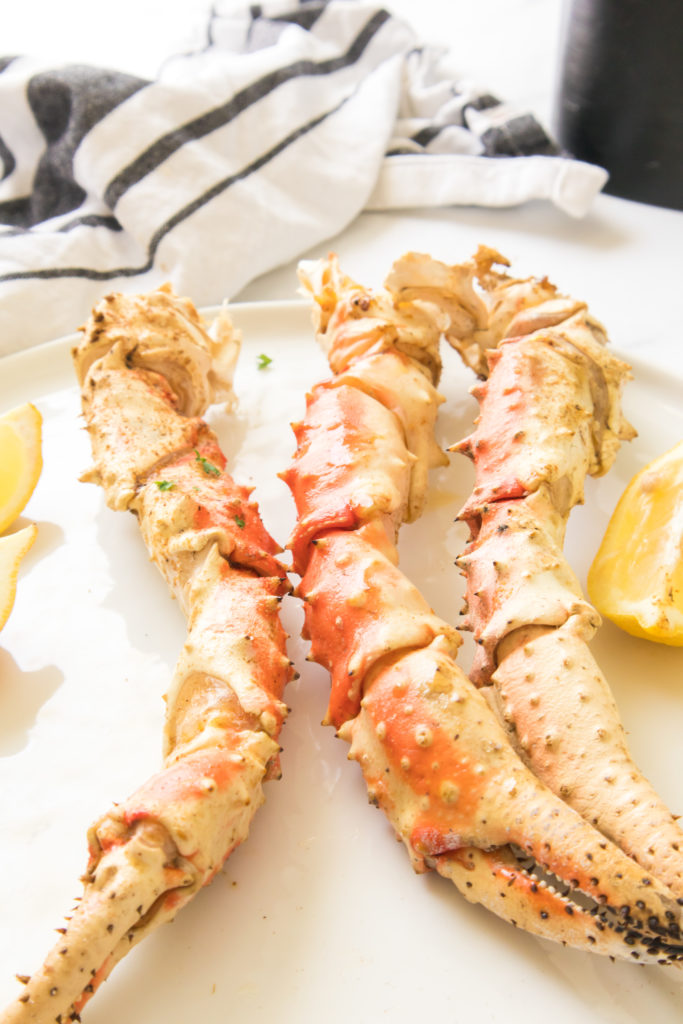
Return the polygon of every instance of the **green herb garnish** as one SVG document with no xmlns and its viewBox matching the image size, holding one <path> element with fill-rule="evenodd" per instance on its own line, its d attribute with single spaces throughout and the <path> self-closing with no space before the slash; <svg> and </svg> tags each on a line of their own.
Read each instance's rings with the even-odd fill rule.
<svg viewBox="0 0 683 1024">
<path fill-rule="evenodd" d="M 257 357 L 258 369 L 261 370 L 266 368 L 272 363 L 273 359 L 265 354 L 261 354 Z"/>
<path fill-rule="evenodd" d="M 238 515 L 234 515 L 234 520 L 240 529 L 243 529 L 245 526 L 245 519 Z"/>
<path fill-rule="evenodd" d="M 205 474 L 216 476 L 220 475 L 220 469 L 211 462 L 208 459 L 201 455 L 199 451 L 195 448 L 196 461 L 200 463 L 201 467 Z"/>
<path fill-rule="evenodd" d="M 156 480 L 156 485 L 160 491 L 167 491 L 171 490 L 175 488 L 175 483 L 171 481 L 167 480 Z"/>
</svg>

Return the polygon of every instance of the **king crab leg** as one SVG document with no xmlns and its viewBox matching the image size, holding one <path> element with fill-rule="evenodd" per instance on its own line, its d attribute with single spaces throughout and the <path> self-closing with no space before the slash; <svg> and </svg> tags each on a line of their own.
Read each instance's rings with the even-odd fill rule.
<svg viewBox="0 0 683 1024">
<path fill-rule="evenodd" d="M 448 321 L 430 302 L 397 301 L 390 293 L 372 295 L 345 277 L 334 259 L 302 268 L 302 280 L 313 296 L 316 333 L 328 356 L 333 376 L 311 390 L 303 422 L 294 426 L 298 447 L 291 467 L 283 474 L 297 505 L 298 522 L 290 542 L 305 608 L 305 634 L 311 641 L 310 657 L 330 670 L 332 686 L 327 719 L 350 744 L 349 756 L 361 766 L 371 801 L 383 808 L 418 872 L 433 869 L 450 878 L 465 896 L 536 934 L 581 948 L 645 962 L 675 960 L 683 956 L 680 909 L 671 893 L 554 794 L 523 765 L 485 698 L 454 662 L 459 642 L 456 630 L 437 616 L 399 569 L 395 543 L 399 525 L 422 509 L 428 467 L 439 463 L 432 431 L 438 406 L 439 336 Z"/>
<path fill-rule="evenodd" d="M 45 962 L 32 976 L 21 977 L 23 991 L 1 1016 L 3 1024 L 78 1020 L 83 1006 L 121 958 L 146 934 L 175 915 L 215 875 L 234 848 L 246 839 L 254 813 L 263 802 L 263 781 L 279 774 L 279 733 L 287 710 L 280 698 L 292 672 L 278 615 L 280 601 L 289 588 L 276 545 L 265 530 L 247 489 L 232 481 L 214 434 L 199 417 L 213 400 L 231 396 L 229 369 L 236 341 L 226 317 L 219 318 L 219 339 L 210 338 L 193 306 L 165 288 L 144 297 L 108 296 L 93 312 L 74 355 L 95 464 L 88 477 L 104 486 L 109 507 L 130 510 L 137 516 L 146 545 L 188 615 L 188 633 L 167 697 L 163 768 L 126 800 L 110 809 L 88 830 L 89 854 L 82 898 Z"/>
<path fill-rule="evenodd" d="M 470 527 L 470 542 L 458 562 L 466 581 L 466 613 L 461 627 L 473 632 L 477 646 L 471 677 L 492 698 L 519 754 L 539 779 L 683 900 L 683 833 L 675 818 L 632 759 L 614 697 L 588 646 L 601 620 L 586 599 L 562 552 L 567 519 L 573 506 L 583 501 L 584 478 L 608 472 L 621 442 L 635 435 L 621 412 L 620 395 L 629 368 L 608 350 L 605 331 L 581 303 L 562 295 L 546 280 L 516 279 L 493 268 L 507 261 L 491 250 L 481 249 L 470 263 L 451 267 L 414 253 L 398 261 L 388 279 L 402 301 L 429 301 L 450 320 L 444 335 L 483 380 L 471 389 L 481 405 L 474 432 L 453 448 L 473 459 L 476 473 L 474 491 L 459 515 Z M 476 314 L 464 325 L 447 314 L 461 303 L 471 305 L 476 283 Z"/>
</svg>

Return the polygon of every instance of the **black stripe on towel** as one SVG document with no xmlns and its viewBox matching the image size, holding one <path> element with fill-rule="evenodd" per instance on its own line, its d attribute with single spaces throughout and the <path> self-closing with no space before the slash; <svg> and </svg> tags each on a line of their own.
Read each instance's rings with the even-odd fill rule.
<svg viewBox="0 0 683 1024">
<path fill-rule="evenodd" d="M 504 123 L 485 130 L 480 137 L 485 149 L 485 155 L 491 157 L 541 155 L 557 155 L 559 151 L 557 146 L 548 136 L 537 120 L 532 115 L 524 114 L 512 118 Z"/>
<path fill-rule="evenodd" d="M 149 83 L 143 79 L 116 71 L 104 71 L 81 65 L 70 65 L 63 68 L 37 73 L 29 78 L 26 88 L 27 99 L 37 126 L 45 139 L 45 150 L 37 164 L 30 196 L 18 197 L 0 205 L 0 222 L 16 227 L 29 227 L 77 209 L 87 196 L 75 179 L 72 162 L 77 148 L 91 129 L 121 103 Z"/>
<path fill-rule="evenodd" d="M 314 2 L 303 5 L 299 10 L 294 10 L 281 15 L 273 16 L 270 20 L 296 24 L 305 29 L 310 30 L 320 18 L 328 3 Z"/>
<path fill-rule="evenodd" d="M 386 11 L 380 10 L 371 17 L 343 55 L 321 61 L 302 60 L 276 69 L 245 87 L 224 103 L 164 135 L 115 176 L 105 190 L 104 201 L 112 210 L 125 192 L 136 184 L 171 156 L 185 144 L 203 137 L 228 123 L 238 115 L 261 100 L 276 88 L 297 77 L 330 74 L 357 62 L 381 27 L 390 17 Z"/>
<path fill-rule="evenodd" d="M 15 168 L 16 164 L 16 160 L 13 154 L 0 135 L 0 161 L 2 164 L 2 173 L 0 176 L 0 180 L 3 180 L 11 174 Z"/>
<path fill-rule="evenodd" d="M 90 214 L 86 214 L 72 218 L 54 231 L 63 234 L 82 226 L 91 227 L 103 227 L 115 232 L 120 232 L 122 227 L 118 220 L 112 215 Z M 0 230 L 0 239 L 26 234 L 34 230 L 31 228 L 9 228 L 6 230 Z"/>
<path fill-rule="evenodd" d="M 119 277 L 130 277 L 149 271 L 153 266 L 154 257 L 162 239 L 177 226 L 207 203 L 239 181 L 244 180 L 264 166 L 303 136 L 307 134 L 343 107 L 349 98 L 345 98 L 333 108 L 296 129 L 263 154 L 241 170 L 218 182 L 177 212 L 156 230 L 148 245 L 148 257 L 145 263 L 136 267 L 128 266 L 99 271 L 89 267 L 57 267 L 11 272 L 0 275 L 0 283 L 15 280 L 43 280 L 61 278 L 83 278 L 91 280 L 108 280 Z"/>
</svg>

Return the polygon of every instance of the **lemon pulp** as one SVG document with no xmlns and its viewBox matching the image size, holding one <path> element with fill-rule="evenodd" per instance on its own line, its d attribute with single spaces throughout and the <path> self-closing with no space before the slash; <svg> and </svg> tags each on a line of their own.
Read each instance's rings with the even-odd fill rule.
<svg viewBox="0 0 683 1024">
<path fill-rule="evenodd" d="M 683 646 L 683 441 L 637 473 L 625 490 L 611 518 L 602 542 L 588 575 L 588 595 L 600 613 L 631 634 L 675 646 Z"/>
<path fill-rule="evenodd" d="M 10 526 L 21 512 L 32 494 L 42 469 L 41 441 L 42 429 L 42 417 L 33 404 L 28 403 L 0 416 L 0 533 Z"/>
<path fill-rule="evenodd" d="M 21 561 L 34 542 L 38 530 L 34 523 L 21 530 L 0 538 L 0 631 L 4 626 L 12 609 L 16 594 L 16 587 L 17 577 Z"/>
</svg>

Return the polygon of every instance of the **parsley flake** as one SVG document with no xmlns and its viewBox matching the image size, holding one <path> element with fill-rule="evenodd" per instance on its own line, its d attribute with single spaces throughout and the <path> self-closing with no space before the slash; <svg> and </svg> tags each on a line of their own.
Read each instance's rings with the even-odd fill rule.
<svg viewBox="0 0 683 1024">
<path fill-rule="evenodd" d="M 239 515 L 235 515 L 234 520 L 239 528 L 242 529 L 245 527 L 245 519 Z"/>
<path fill-rule="evenodd" d="M 261 370 L 266 368 L 272 363 L 273 359 L 265 354 L 261 354 L 257 357 L 258 369 Z"/>
<path fill-rule="evenodd" d="M 220 469 L 211 462 L 205 457 L 201 455 L 199 451 L 195 448 L 196 461 L 200 463 L 201 467 L 205 474 L 209 475 L 218 476 L 220 475 Z"/>
<path fill-rule="evenodd" d="M 167 480 L 157 480 L 156 485 L 160 491 L 169 491 L 175 488 L 175 483 L 171 481 Z"/>
</svg>

